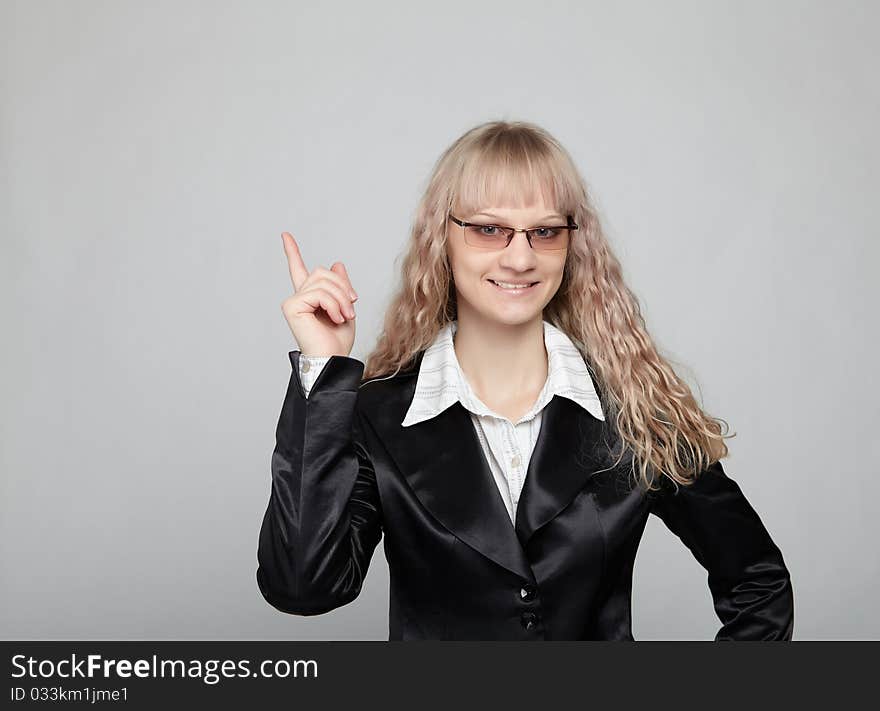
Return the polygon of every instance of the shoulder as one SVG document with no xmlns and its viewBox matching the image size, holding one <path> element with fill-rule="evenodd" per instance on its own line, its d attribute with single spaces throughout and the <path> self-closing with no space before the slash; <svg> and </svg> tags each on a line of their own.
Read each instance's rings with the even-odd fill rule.
<svg viewBox="0 0 880 711">
<path fill-rule="evenodd" d="M 398 371 L 363 379 L 358 388 L 358 405 L 369 414 L 396 409 L 403 405 L 408 406 L 412 398 L 420 370 L 420 365 L 424 351 L 419 351 L 407 366 Z"/>
</svg>

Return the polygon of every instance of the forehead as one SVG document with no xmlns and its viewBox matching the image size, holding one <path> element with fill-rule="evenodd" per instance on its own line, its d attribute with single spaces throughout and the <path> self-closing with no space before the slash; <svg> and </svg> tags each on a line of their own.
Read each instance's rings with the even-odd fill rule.
<svg viewBox="0 0 880 711">
<path fill-rule="evenodd" d="M 462 217 L 466 219 L 479 217 L 514 223 L 540 221 L 549 218 L 564 217 L 564 213 L 556 206 L 556 201 L 539 191 L 532 195 L 528 195 L 518 200 L 507 200 L 486 198 L 484 203 L 478 200 L 462 201 L 460 212 Z"/>
<path fill-rule="evenodd" d="M 487 206 L 475 211 L 464 214 L 464 219 L 491 220 L 512 225 L 523 224 L 536 224 L 540 222 L 552 220 L 563 220 L 566 216 L 551 207 L 537 206 L 525 208 L 510 208 L 502 206 Z"/>
<path fill-rule="evenodd" d="M 463 216 L 473 216 L 479 213 L 487 213 L 498 218 L 521 219 L 540 219 L 554 214 L 566 215 L 572 210 L 570 192 L 560 179 L 559 174 L 548 170 L 541 170 L 539 166 L 532 165 L 529 169 L 496 166 L 490 169 L 485 166 L 463 171 L 453 199 L 453 209 Z"/>
</svg>

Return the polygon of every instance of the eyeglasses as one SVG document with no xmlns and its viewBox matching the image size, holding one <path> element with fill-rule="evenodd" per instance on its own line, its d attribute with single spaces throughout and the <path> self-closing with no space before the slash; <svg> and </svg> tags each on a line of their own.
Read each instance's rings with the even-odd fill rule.
<svg viewBox="0 0 880 711">
<path fill-rule="evenodd" d="M 449 213 L 449 218 L 463 228 L 465 240 L 468 245 L 479 249 L 498 250 L 506 248 L 516 232 L 525 232 L 531 248 L 540 251 L 552 251 L 566 249 L 570 238 L 570 231 L 579 229 L 571 216 L 567 216 L 567 225 L 558 225 L 540 226 L 527 229 L 521 229 L 491 224 L 480 224 L 461 221 Z"/>
</svg>

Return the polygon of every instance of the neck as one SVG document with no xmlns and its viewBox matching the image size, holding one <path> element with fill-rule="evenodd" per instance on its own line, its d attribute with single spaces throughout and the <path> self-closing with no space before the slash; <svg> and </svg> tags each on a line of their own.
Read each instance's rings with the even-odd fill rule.
<svg viewBox="0 0 880 711">
<path fill-rule="evenodd" d="M 461 368 L 478 397 L 485 402 L 499 402 L 515 399 L 525 394 L 539 392 L 546 381 L 548 374 L 548 363 L 543 332 L 543 323 L 541 314 L 526 323 L 511 325 L 488 320 L 475 313 L 460 309 L 458 316 L 458 325 L 454 340 L 454 349 Z"/>
</svg>

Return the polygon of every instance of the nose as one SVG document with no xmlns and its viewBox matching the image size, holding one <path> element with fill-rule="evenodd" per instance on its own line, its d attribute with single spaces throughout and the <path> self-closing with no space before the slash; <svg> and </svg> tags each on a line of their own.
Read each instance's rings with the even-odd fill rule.
<svg viewBox="0 0 880 711">
<path fill-rule="evenodd" d="M 536 267 L 537 261 L 534 251 L 529 244 L 527 236 L 524 232 L 519 232 L 514 234 L 510 242 L 506 248 L 502 250 L 499 261 L 500 266 L 509 268 L 514 271 L 524 271 Z"/>
</svg>

